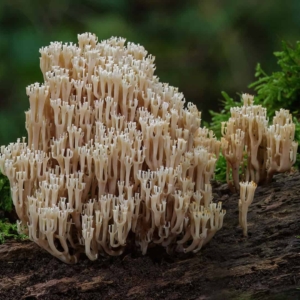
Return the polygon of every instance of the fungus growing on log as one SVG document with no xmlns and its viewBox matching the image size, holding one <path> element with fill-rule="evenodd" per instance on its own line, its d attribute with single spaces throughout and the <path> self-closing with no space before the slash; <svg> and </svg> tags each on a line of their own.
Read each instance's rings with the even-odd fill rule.
<svg viewBox="0 0 300 300">
<path fill-rule="evenodd" d="M 221 142 L 222 152 L 227 162 L 227 171 L 226 175 L 228 184 L 237 191 L 239 190 L 239 182 L 241 178 L 244 181 L 253 181 L 258 184 L 270 181 L 275 173 L 288 171 L 296 161 L 298 143 L 294 141 L 295 129 L 295 125 L 292 120 L 292 117 L 288 110 L 280 110 L 273 119 L 273 125 L 268 127 L 268 121 L 266 109 L 259 105 L 253 105 L 253 96 L 246 94 L 242 95 L 243 106 L 231 108 L 231 116 L 228 121 L 222 123 L 222 135 Z"/>
<path fill-rule="evenodd" d="M 238 205 L 239 209 L 239 223 L 243 230 L 243 235 L 246 236 L 248 235 L 247 230 L 247 217 L 248 209 L 252 202 L 253 202 L 255 190 L 256 190 L 257 185 L 255 182 L 251 181 L 252 182 L 240 182 L 240 197 Z"/>
<path fill-rule="evenodd" d="M 124 251 L 130 236 L 145 254 L 150 241 L 168 248 L 176 246 L 178 250 L 186 252 L 200 250 L 222 226 L 225 213 L 220 204 L 213 203 L 210 181 L 214 173 L 215 164 L 221 146 L 211 131 L 200 127 L 201 114 L 193 103 L 188 103 L 186 107 L 183 95 L 178 89 L 161 82 L 154 74 L 155 69 L 154 58 L 141 46 L 129 42 L 125 47 L 125 39 L 115 38 L 98 42 L 96 35 L 85 33 L 78 36 L 78 45 L 55 42 L 41 49 L 40 65 L 44 79 L 44 84 L 35 83 L 26 89 L 31 108 L 26 112 L 26 127 L 28 134 L 28 144 L 22 139 L 1 148 L 0 169 L 9 179 L 14 203 L 19 219 L 19 230 L 27 232 L 30 239 L 64 262 L 75 263 L 81 252 L 85 252 L 89 259 L 94 260 L 99 254 L 119 255 Z"/>
<path fill-rule="evenodd" d="M 277 111 L 275 116 L 273 119 L 273 125 L 270 126 L 267 131 L 267 160 L 266 164 L 267 172 L 269 181 L 274 174 L 281 172 L 285 172 L 289 170 L 296 161 L 298 142 L 294 141 L 295 131 L 295 125 L 292 120 L 292 116 L 288 110 L 280 109 L 280 111 Z"/>
</svg>

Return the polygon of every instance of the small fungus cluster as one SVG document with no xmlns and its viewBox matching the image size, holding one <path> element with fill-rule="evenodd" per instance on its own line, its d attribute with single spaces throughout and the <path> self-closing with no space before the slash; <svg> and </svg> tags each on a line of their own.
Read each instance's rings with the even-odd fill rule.
<svg viewBox="0 0 300 300">
<path fill-rule="evenodd" d="M 243 181 L 253 181 L 258 184 L 271 180 L 275 173 L 284 172 L 290 170 L 296 159 L 298 143 L 294 141 L 295 131 L 295 125 L 292 120 L 292 116 L 288 110 L 282 109 L 278 111 L 273 119 L 273 125 L 268 126 L 267 110 L 260 105 L 253 105 L 253 96 L 246 94 L 242 94 L 243 106 L 231 108 L 231 116 L 228 121 L 222 123 L 222 137 L 221 142 L 222 152 L 227 162 L 227 182 L 238 192 L 240 176 Z"/>
<path fill-rule="evenodd" d="M 41 49 L 40 67 L 44 78 L 44 84 L 35 83 L 26 89 L 31 108 L 26 112 L 26 127 L 28 134 L 28 143 L 23 139 L 1 147 L 0 170 L 10 181 L 13 202 L 20 220 L 19 229 L 28 233 L 30 239 L 64 262 L 75 263 L 82 251 L 93 261 L 99 254 L 120 255 L 128 243 L 133 241 L 145 253 L 150 242 L 181 251 L 198 251 L 222 226 L 225 213 L 220 203 L 213 203 L 210 181 L 213 175 L 221 144 L 208 129 L 200 127 L 201 114 L 193 103 L 185 103 L 183 95 L 178 89 L 161 82 L 154 74 L 155 68 L 154 59 L 142 46 L 126 42 L 121 38 L 113 38 L 99 42 L 94 34 L 87 33 L 78 35 L 78 45 L 55 42 Z M 275 154 L 283 149 L 274 137 L 275 145 L 271 144 L 269 158 L 275 153 L 274 159 L 269 161 L 269 169 L 279 162 Z M 274 135 L 286 133 L 281 127 L 292 125 L 274 124 Z M 239 155 L 237 147 L 227 146 L 229 155 Z M 234 128 L 234 132 L 240 139 L 241 132 Z M 225 135 L 231 134 L 229 122 Z M 253 124 L 259 122 L 255 114 Z"/>
</svg>

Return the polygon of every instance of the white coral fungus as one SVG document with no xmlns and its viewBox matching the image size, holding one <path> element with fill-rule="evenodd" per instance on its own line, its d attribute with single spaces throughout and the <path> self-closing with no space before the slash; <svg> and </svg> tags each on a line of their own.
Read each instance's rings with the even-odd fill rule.
<svg viewBox="0 0 300 300">
<path fill-rule="evenodd" d="M 26 89 L 31 108 L 26 112 L 26 127 L 28 134 L 28 146 L 24 140 L 1 147 L 0 170 L 9 178 L 13 201 L 20 220 L 19 228 L 24 230 L 27 225 L 30 239 L 64 262 L 73 263 L 77 261 L 80 252 L 84 252 L 92 261 L 100 254 L 118 255 L 122 253 L 129 239 L 133 239 L 145 254 L 150 241 L 168 247 L 176 246 L 183 251 L 198 251 L 222 226 L 225 212 L 219 204 L 212 203 L 212 197 L 210 181 L 214 173 L 215 163 L 219 153 L 220 145 L 211 131 L 200 127 L 201 114 L 193 103 L 188 103 L 186 107 L 183 95 L 178 89 L 161 82 L 154 74 L 155 68 L 154 59 L 142 46 L 126 42 L 121 38 L 113 38 L 99 42 L 94 34 L 86 33 L 78 35 L 78 45 L 55 42 L 41 49 L 40 65 L 44 78 L 44 84 L 35 83 Z"/>
</svg>

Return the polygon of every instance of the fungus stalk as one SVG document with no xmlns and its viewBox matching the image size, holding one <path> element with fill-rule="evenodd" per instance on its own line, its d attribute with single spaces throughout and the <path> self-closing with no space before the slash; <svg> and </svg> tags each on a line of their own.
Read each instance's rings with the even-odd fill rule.
<svg viewBox="0 0 300 300">
<path fill-rule="evenodd" d="M 255 182 L 251 181 L 252 182 L 240 182 L 240 198 L 238 203 L 239 211 L 239 223 L 243 230 L 243 235 L 245 236 L 249 235 L 247 233 L 247 217 L 248 209 L 251 204 L 253 201 L 255 191 L 257 186 Z"/>
</svg>

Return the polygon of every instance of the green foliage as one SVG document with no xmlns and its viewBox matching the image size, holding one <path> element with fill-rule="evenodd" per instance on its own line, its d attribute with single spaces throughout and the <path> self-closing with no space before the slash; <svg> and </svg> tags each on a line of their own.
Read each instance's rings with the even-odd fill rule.
<svg viewBox="0 0 300 300">
<path fill-rule="evenodd" d="M 226 161 L 225 157 L 224 157 L 221 152 L 218 160 L 217 160 L 215 172 L 215 180 L 222 182 L 224 182 L 226 179 L 226 167 L 227 169 Z"/>
<path fill-rule="evenodd" d="M 0 173 L 0 211 L 9 212 L 13 211 L 13 203 L 11 198 L 9 181 L 7 177 Z M 23 240 L 27 238 L 27 236 L 23 234 L 19 234 L 17 231 L 17 226 L 16 224 L 12 224 L 6 219 L 1 219 L 0 217 L 0 244 L 4 243 L 6 239 L 14 239 Z"/>
<path fill-rule="evenodd" d="M 267 108 L 269 116 L 273 116 L 276 110 L 278 110 L 283 107 L 289 109 L 295 116 L 299 117 L 299 114 L 297 110 L 297 99 L 299 102 L 300 90 L 300 42 L 296 43 L 295 47 L 290 46 L 286 42 L 282 42 L 282 51 L 276 52 L 274 54 L 277 59 L 277 62 L 280 67 L 280 70 L 269 75 L 264 71 L 260 64 L 257 64 L 255 76 L 258 80 L 248 86 L 252 89 L 253 87 L 257 94 L 256 99 L 262 105 Z"/>
<path fill-rule="evenodd" d="M 12 211 L 13 207 L 13 203 L 11 197 L 10 186 L 8 178 L 5 176 L 0 172 L 0 210 L 9 212 Z"/>
<path fill-rule="evenodd" d="M 0 244 L 3 244 L 7 239 L 11 239 L 24 240 L 28 238 L 27 236 L 23 234 L 19 234 L 17 231 L 17 226 L 18 225 L 9 223 L 8 220 L 0 220 Z"/>
</svg>

